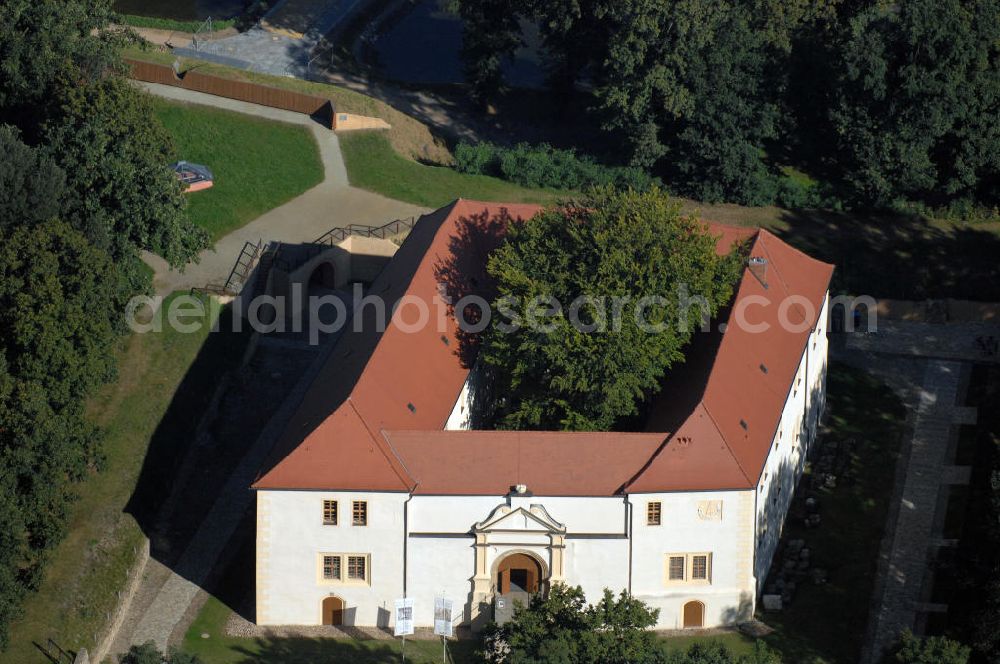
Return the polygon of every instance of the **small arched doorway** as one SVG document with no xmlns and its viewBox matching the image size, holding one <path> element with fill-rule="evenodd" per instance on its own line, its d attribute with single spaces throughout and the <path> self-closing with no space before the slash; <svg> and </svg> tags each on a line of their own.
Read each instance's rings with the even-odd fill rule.
<svg viewBox="0 0 1000 664">
<path fill-rule="evenodd" d="M 322 606 L 322 624 L 325 625 L 339 626 L 343 624 L 344 602 L 341 598 L 334 596 L 330 596 L 323 599 Z"/>
<path fill-rule="evenodd" d="M 704 625 L 705 606 L 702 602 L 694 600 L 684 604 L 683 609 L 683 628 L 702 628 Z"/>
<path fill-rule="evenodd" d="M 309 279 L 309 287 L 318 287 L 331 290 L 336 288 L 336 274 L 334 266 L 329 262 L 324 261 L 317 266 L 312 272 Z"/>
<path fill-rule="evenodd" d="M 514 592 L 536 593 L 541 589 L 542 577 L 542 568 L 539 562 L 532 556 L 522 553 L 514 553 L 507 556 L 500 561 L 497 568 L 495 583 L 498 592 L 503 595 Z"/>
</svg>

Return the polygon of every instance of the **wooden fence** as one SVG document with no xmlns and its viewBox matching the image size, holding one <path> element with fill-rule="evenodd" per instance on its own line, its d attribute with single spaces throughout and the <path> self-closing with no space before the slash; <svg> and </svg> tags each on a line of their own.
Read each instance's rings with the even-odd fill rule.
<svg viewBox="0 0 1000 664">
<path fill-rule="evenodd" d="M 170 66 L 133 59 L 126 59 L 126 63 L 131 67 L 131 77 L 136 80 L 172 86 L 241 101 L 304 114 L 311 116 L 332 130 L 336 129 L 337 116 L 332 100 L 322 97 L 249 82 L 226 78 L 189 70 L 178 75 Z"/>
</svg>

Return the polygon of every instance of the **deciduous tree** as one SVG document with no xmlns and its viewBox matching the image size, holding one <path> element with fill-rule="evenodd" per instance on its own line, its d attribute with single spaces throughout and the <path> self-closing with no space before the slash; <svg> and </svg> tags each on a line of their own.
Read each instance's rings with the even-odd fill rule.
<svg viewBox="0 0 1000 664">
<path fill-rule="evenodd" d="M 110 253 L 115 259 L 128 258 L 138 249 L 151 251 L 163 257 L 173 266 L 180 267 L 190 261 L 208 242 L 207 234 L 188 220 L 184 211 L 186 203 L 181 185 L 169 167 L 175 157 L 170 137 L 154 117 L 151 105 L 143 94 L 121 78 L 109 77 L 84 86 L 60 88 L 57 109 L 44 128 L 48 151 L 66 173 L 68 193 L 67 218 L 93 242 Z"/>
<path fill-rule="evenodd" d="M 635 415 L 643 399 L 656 390 L 666 369 L 683 358 L 682 350 L 701 321 L 702 314 L 713 315 L 729 301 L 740 267 L 740 251 L 721 258 L 716 252 L 716 240 L 696 218 L 682 215 L 679 206 L 660 190 L 618 192 L 597 189 L 581 202 L 551 209 L 509 230 L 505 243 L 490 257 L 488 270 L 498 283 L 497 309 L 507 314 L 496 317 L 485 337 L 480 357 L 494 377 L 495 394 L 505 395 L 496 405 L 495 421 L 499 427 L 523 429 L 609 430 L 624 417 Z M 684 298 L 702 297 L 709 308 L 684 307 Z M 547 308 L 553 315 L 538 315 Z"/>
</svg>

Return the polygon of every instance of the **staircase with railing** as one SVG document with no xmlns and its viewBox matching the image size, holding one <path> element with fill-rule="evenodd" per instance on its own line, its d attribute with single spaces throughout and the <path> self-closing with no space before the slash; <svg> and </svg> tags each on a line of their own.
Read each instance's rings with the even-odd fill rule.
<svg viewBox="0 0 1000 664">
<path fill-rule="evenodd" d="M 312 242 L 297 244 L 289 244 L 278 242 L 265 243 L 262 239 L 256 243 L 246 242 L 232 270 L 224 283 L 213 283 L 191 289 L 192 294 L 197 293 L 224 296 L 235 296 L 241 293 L 256 268 L 253 284 L 255 294 L 265 293 L 269 273 L 275 267 L 286 272 L 291 272 L 328 248 L 335 246 L 352 236 L 386 239 L 398 236 L 412 229 L 416 222 L 416 217 L 392 220 L 381 226 L 372 226 L 357 224 L 333 228 Z"/>
</svg>

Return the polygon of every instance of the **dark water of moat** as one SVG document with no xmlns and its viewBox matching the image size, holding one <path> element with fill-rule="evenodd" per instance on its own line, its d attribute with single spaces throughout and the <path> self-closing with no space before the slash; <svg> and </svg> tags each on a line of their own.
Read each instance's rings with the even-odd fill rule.
<svg viewBox="0 0 1000 664">
<path fill-rule="evenodd" d="M 416 0 L 412 9 L 376 40 L 375 46 L 381 71 L 387 78 L 418 84 L 439 84 L 462 83 L 464 79 L 461 56 L 462 36 L 462 24 L 460 18 L 443 9 L 441 0 Z M 509 84 L 519 87 L 541 87 L 544 83 L 544 72 L 540 63 L 537 30 L 530 26 L 522 26 L 525 30 L 526 47 L 519 49 L 515 56 L 503 65 L 505 77 Z"/>
</svg>

